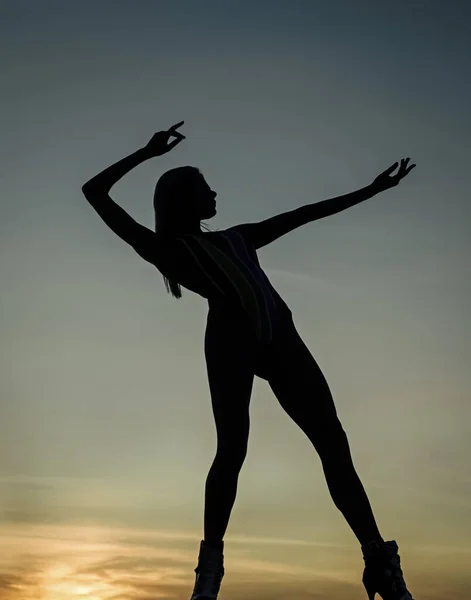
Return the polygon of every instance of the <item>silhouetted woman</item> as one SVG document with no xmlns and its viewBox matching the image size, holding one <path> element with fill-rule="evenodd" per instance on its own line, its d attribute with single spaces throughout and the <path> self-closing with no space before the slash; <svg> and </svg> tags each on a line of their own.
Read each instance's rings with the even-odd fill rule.
<svg viewBox="0 0 471 600">
<path fill-rule="evenodd" d="M 197 168 L 186 166 L 166 171 L 157 182 L 154 196 L 155 232 L 139 224 L 110 198 L 109 189 L 124 175 L 143 161 L 166 153 L 185 138 L 178 130 L 183 121 L 166 130 L 156 133 L 147 145 L 98 174 L 82 187 L 85 197 L 108 226 L 143 258 L 161 272 L 168 290 L 177 298 L 181 297 L 181 286 L 206 298 L 209 305 L 204 347 L 212 405 L 217 433 L 217 451 L 206 481 L 205 494 L 204 537 L 201 541 L 192 600 L 217 598 L 224 572 L 223 559 L 224 537 L 236 496 L 238 477 L 246 455 L 249 432 L 249 404 L 255 375 L 267 381 L 282 407 L 308 437 L 320 457 L 329 491 L 336 506 L 342 513 L 360 543 L 365 563 L 363 583 L 371 600 L 376 592 L 385 600 L 413 600 L 404 583 L 396 541 L 382 540 L 368 498 L 354 467 L 346 434 L 338 417 L 328 385 L 317 363 L 297 331 L 289 308 L 271 284 L 260 266 L 256 251 L 302 225 L 340 212 L 398 184 L 415 165 L 408 166 L 409 158 L 403 159 L 395 176 L 396 163 L 382 173 L 369 185 L 352 193 L 303 206 L 257 223 L 246 223 L 215 232 L 202 232 L 200 222 L 216 215 L 216 195 Z"/>
</svg>

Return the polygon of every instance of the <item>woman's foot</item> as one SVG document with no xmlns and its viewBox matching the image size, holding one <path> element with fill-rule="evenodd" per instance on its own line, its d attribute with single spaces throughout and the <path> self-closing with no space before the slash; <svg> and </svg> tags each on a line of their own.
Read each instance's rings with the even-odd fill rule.
<svg viewBox="0 0 471 600">
<path fill-rule="evenodd" d="M 376 541 L 370 543 L 362 546 L 363 556 L 365 563 L 365 567 L 362 580 L 370 600 L 374 600 L 375 594 L 378 593 L 383 600 L 413 600 L 412 596 L 408 590 L 405 583 L 398 553 L 398 546 L 395 540 L 381 543 Z"/>
<path fill-rule="evenodd" d="M 200 544 L 200 549 L 198 561 L 198 566 L 195 568 L 196 578 L 194 589 L 190 600 L 216 600 L 218 595 L 222 579 L 224 575 L 224 569 L 223 562 L 224 558 L 223 551 L 223 542 L 221 549 L 207 545 L 203 539 Z"/>
</svg>

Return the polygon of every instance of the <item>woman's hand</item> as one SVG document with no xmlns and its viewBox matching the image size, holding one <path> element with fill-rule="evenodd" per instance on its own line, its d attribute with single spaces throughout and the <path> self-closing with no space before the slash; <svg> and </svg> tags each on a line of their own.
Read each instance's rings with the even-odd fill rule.
<svg viewBox="0 0 471 600">
<path fill-rule="evenodd" d="M 416 165 L 407 166 L 410 159 L 411 158 L 401 159 L 400 166 L 398 172 L 394 175 L 390 174 L 397 168 L 398 164 L 397 162 L 376 177 L 372 184 L 373 188 L 378 192 L 384 191 L 397 185 Z"/>
<path fill-rule="evenodd" d="M 181 121 L 167 130 L 155 133 L 147 145 L 143 148 L 150 157 L 155 157 L 160 156 L 168 152 L 184 139 L 186 139 L 186 136 L 175 130 L 183 125 L 184 121 Z M 174 136 L 176 139 L 169 143 L 168 143 L 170 136 Z"/>
</svg>

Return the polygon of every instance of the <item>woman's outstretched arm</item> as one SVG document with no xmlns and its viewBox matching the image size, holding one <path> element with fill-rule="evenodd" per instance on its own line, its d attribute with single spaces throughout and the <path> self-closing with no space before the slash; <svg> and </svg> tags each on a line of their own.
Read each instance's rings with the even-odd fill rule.
<svg viewBox="0 0 471 600">
<path fill-rule="evenodd" d="M 101 218 L 115 234 L 132 246 L 137 253 L 148 262 L 155 263 L 156 239 L 155 232 L 136 222 L 128 213 L 112 200 L 109 194 L 111 187 L 128 172 L 146 160 L 166 153 L 184 138 L 182 134 L 174 130 L 184 122 L 175 125 L 168 130 L 156 133 L 148 144 L 110 166 L 88 181 L 82 187 L 82 191 L 85 197 Z M 178 138 L 167 145 L 170 135 Z"/>
<path fill-rule="evenodd" d="M 112 186 L 128 172 L 152 156 L 143 149 L 139 149 L 106 169 L 87 182 L 82 187 L 82 191 L 86 199 L 109 228 L 123 240 L 133 247 L 140 256 L 149 262 L 153 262 L 153 246 L 155 246 L 155 233 L 137 222 L 121 207 L 110 197 L 109 192 Z"/>
<path fill-rule="evenodd" d="M 401 165 L 396 175 L 390 176 L 397 166 L 397 162 L 378 176 L 371 184 L 354 192 L 315 203 L 302 206 L 294 210 L 279 214 L 260 222 L 243 224 L 230 228 L 239 230 L 257 248 L 263 247 L 289 232 L 305 224 L 337 213 L 362 202 L 387 189 L 393 187 L 415 167 L 415 165 L 407 166 L 409 158 L 401 160 Z"/>
<path fill-rule="evenodd" d="M 126 174 L 140 164 L 152 157 L 145 147 L 139 149 L 131 154 L 120 160 L 93 177 L 82 186 L 82 190 L 86 196 L 87 191 L 92 193 L 98 190 L 102 192 L 108 193 L 112 186 Z"/>
</svg>

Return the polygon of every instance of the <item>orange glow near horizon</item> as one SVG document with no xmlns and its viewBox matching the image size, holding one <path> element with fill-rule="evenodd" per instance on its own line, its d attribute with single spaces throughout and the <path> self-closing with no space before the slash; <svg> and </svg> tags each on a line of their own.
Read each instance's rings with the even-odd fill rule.
<svg viewBox="0 0 471 600">
<path fill-rule="evenodd" d="M 195 533 L 145 530 L 79 525 L 20 525 L 10 524 L 2 527 L 0 538 L 0 565 L 2 582 L 1 600 L 151 600 L 165 598 L 172 600 L 187 600 L 193 587 L 198 543 Z M 361 600 L 365 593 L 361 584 L 361 562 L 351 551 L 335 544 L 307 543 L 297 540 L 255 539 L 236 537 L 226 544 L 226 574 L 221 592 L 221 600 L 225 597 L 253 600 L 264 599 L 274 594 L 277 598 L 294 595 L 302 600 L 325 597 L 341 600 Z M 447 588 L 455 600 L 467 600 L 466 581 L 463 577 L 470 554 L 463 549 L 460 557 L 456 549 L 445 548 L 442 554 L 436 548 L 435 557 L 423 547 L 423 570 L 420 576 L 408 568 L 408 581 L 418 600 L 439 600 Z M 297 546 L 305 545 L 305 552 L 313 553 L 312 568 L 302 568 L 293 558 Z M 270 547 L 278 549 L 286 546 L 286 563 L 267 559 Z M 259 559 L 254 550 L 259 543 L 265 547 Z M 439 581 L 434 561 L 443 566 Z M 447 555 L 451 550 L 456 551 L 452 560 Z"/>
</svg>

